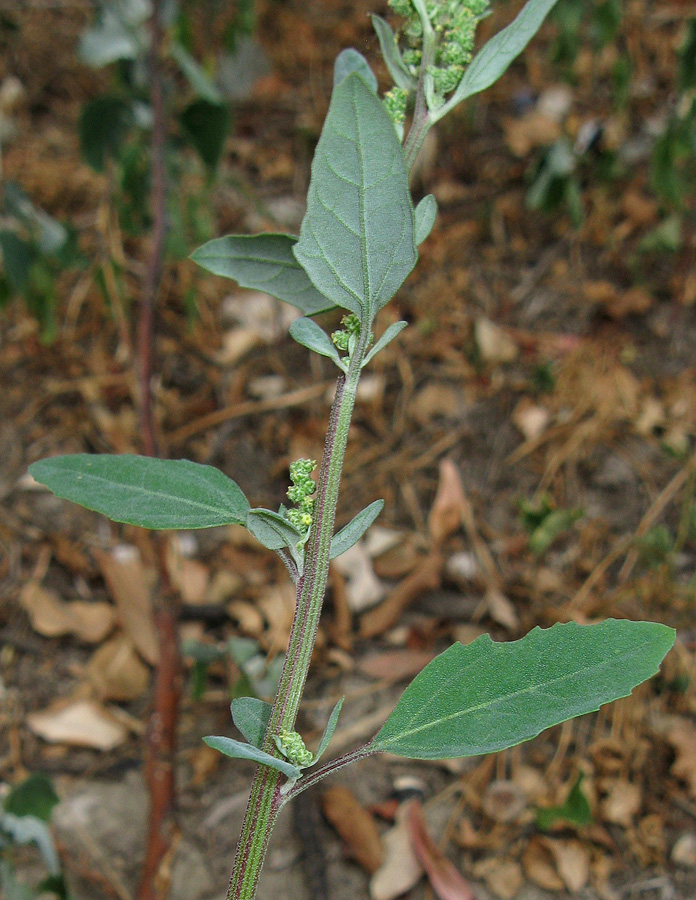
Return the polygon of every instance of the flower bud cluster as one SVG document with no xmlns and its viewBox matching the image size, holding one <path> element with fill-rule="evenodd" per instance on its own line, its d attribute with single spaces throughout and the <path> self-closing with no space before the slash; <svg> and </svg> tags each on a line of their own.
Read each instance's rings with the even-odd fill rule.
<svg viewBox="0 0 696 900">
<path fill-rule="evenodd" d="M 312 515 L 314 504 L 314 499 L 313 495 L 317 487 L 311 476 L 316 467 L 316 460 L 300 459 L 290 464 L 290 476 L 292 484 L 286 493 L 289 499 L 297 508 L 287 510 L 286 515 L 287 520 L 305 536 L 308 532 L 313 520 Z"/>
<path fill-rule="evenodd" d="M 281 753 L 293 764 L 300 767 L 305 767 L 311 765 L 314 760 L 314 755 L 307 749 L 303 740 L 299 733 L 283 729 L 276 739 L 276 744 Z"/>
<path fill-rule="evenodd" d="M 489 0 L 423 0 L 424 7 L 437 39 L 435 58 L 427 73 L 431 77 L 435 94 L 442 103 L 445 95 L 455 90 L 462 78 L 465 68 L 472 59 L 476 28 L 479 22 L 489 11 Z M 402 55 L 404 62 L 414 76 L 418 76 L 422 58 L 423 25 L 411 0 L 388 0 L 394 12 L 406 19 L 401 29 L 407 45 Z"/>
<path fill-rule="evenodd" d="M 336 347 L 341 351 L 346 352 L 350 355 L 356 344 L 359 336 L 361 327 L 359 318 L 353 313 L 343 317 L 341 321 L 343 328 L 332 333 L 331 338 Z"/>
</svg>

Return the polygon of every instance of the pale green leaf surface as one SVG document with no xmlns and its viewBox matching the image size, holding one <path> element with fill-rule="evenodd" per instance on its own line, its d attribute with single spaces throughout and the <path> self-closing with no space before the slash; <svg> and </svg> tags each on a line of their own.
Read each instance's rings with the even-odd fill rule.
<svg viewBox="0 0 696 900">
<path fill-rule="evenodd" d="M 429 194 L 422 198 L 416 207 L 415 212 L 415 220 L 416 242 L 419 246 L 429 235 L 435 222 L 437 211 L 437 203 L 434 195 Z"/>
<path fill-rule="evenodd" d="M 323 329 L 311 319 L 304 317 L 294 321 L 290 326 L 289 333 L 296 342 L 318 354 L 333 360 L 342 371 L 346 371 L 346 367 L 340 356 L 336 347 Z"/>
<path fill-rule="evenodd" d="M 326 750 L 334 733 L 342 707 L 345 698 L 341 698 L 335 705 L 330 716 L 324 731 L 315 755 L 313 765 L 319 760 Z"/>
<path fill-rule="evenodd" d="M 331 543 L 329 556 L 331 560 L 336 558 L 349 549 L 362 537 L 378 516 L 384 507 L 384 500 L 377 500 L 361 511 L 342 529 L 333 536 Z"/>
<path fill-rule="evenodd" d="M 522 52 L 541 26 L 544 20 L 558 0 L 529 0 L 513 22 L 488 41 L 476 55 L 466 70 L 460 83 L 450 99 L 433 117 L 433 121 L 440 119 L 459 103 L 468 97 L 485 90 L 499 79 L 518 55 Z"/>
<path fill-rule="evenodd" d="M 352 74 L 334 89 L 330 107 L 313 160 L 307 210 L 294 251 L 296 257 L 319 292 L 337 305 L 352 312 L 370 324 L 375 315 L 394 295 L 414 266 L 417 259 L 414 232 L 414 218 L 403 152 L 392 123 L 381 102 L 357 74 Z"/>
<path fill-rule="evenodd" d="M 363 362 L 363 367 L 367 365 L 373 358 L 377 354 L 396 338 L 407 325 L 407 321 L 400 321 L 390 325 L 366 356 Z"/>
<path fill-rule="evenodd" d="M 263 546 L 274 551 L 280 550 L 286 547 L 294 547 L 302 538 L 298 530 L 278 513 L 264 509 L 254 509 L 249 511 L 246 518 L 246 527 Z"/>
<path fill-rule="evenodd" d="M 195 59 L 177 40 L 171 42 L 170 49 L 171 55 L 178 65 L 191 86 L 198 96 L 213 104 L 224 104 L 224 98 L 221 92 L 202 67 Z"/>
<path fill-rule="evenodd" d="M 210 747 L 217 750 L 226 756 L 233 758 L 247 759 L 275 768 L 290 778 L 296 779 L 300 777 L 300 769 L 286 760 L 277 758 L 248 743 L 244 743 L 224 736 L 209 736 L 203 738 L 204 743 Z"/>
<path fill-rule="evenodd" d="M 233 722 L 248 742 L 260 750 L 263 743 L 272 711 L 272 704 L 253 697 L 240 697 L 231 702 L 231 711 Z"/>
<path fill-rule="evenodd" d="M 238 485 L 217 469 L 185 460 L 163 460 L 133 455 L 101 455 L 77 454 L 48 458 L 34 463 L 29 469 L 31 475 L 58 496 L 105 515 L 112 520 L 152 529 L 193 529 L 245 523 L 249 505 Z"/>
<path fill-rule="evenodd" d="M 200 266 L 213 274 L 235 280 L 241 287 L 265 292 L 300 309 L 307 316 L 331 309 L 336 305 L 320 294 L 294 256 L 292 250 L 298 238 L 287 234 L 264 233 L 255 235 L 233 235 L 211 240 L 194 251 L 191 258 Z"/>
<path fill-rule="evenodd" d="M 598 709 L 601 705 L 629 695 L 633 688 L 657 672 L 661 661 L 674 642 L 675 630 L 659 624 L 611 619 L 596 625 L 582 626 L 575 623 L 558 624 L 549 629 L 534 628 L 526 637 L 514 642 L 494 643 L 487 634 L 466 646 L 457 643 L 434 659 L 411 683 L 371 746 L 376 750 L 411 758 L 444 758 L 472 756 L 508 748 L 535 736 L 545 729 L 566 720 Z"/>
<path fill-rule="evenodd" d="M 415 91 L 417 87 L 417 79 L 411 74 L 403 61 L 394 32 L 388 22 L 374 13 L 372 17 L 373 26 L 377 35 L 384 60 L 390 75 L 395 84 L 404 90 Z"/>
<path fill-rule="evenodd" d="M 352 47 L 342 50 L 336 59 L 334 66 L 334 87 L 341 83 L 347 77 L 355 71 L 376 94 L 378 86 L 377 79 L 364 56 Z"/>
</svg>

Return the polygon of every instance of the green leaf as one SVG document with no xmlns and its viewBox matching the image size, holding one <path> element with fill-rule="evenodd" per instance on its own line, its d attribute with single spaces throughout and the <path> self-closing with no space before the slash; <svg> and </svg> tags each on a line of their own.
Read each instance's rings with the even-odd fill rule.
<svg viewBox="0 0 696 900">
<path fill-rule="evenodd" d="M 249 505 L 238 485 L 217 469 L 185 460 L 164 460 L 132 455 L 99 455 L 78 454 L 48 458 L 35 463 L 29 469 L 31 475 L 55 494 L 103 514 L 115 521 L 152 529 L 198 529 L 230 524 L 245 524 Z"/>
<path fill-rule="evenodd" d="M 323 329 L 311 319 L 304 317 L 294 321 L 290 326 L 289 333 L 296 342 L 318 354 L 332 359 L 342 371 L 346 372 L 346 365 L 340 356 L 336 347 Z"/>
<path fill-rule="evenodd" d="M 40 773 L 34 773 L 18 785 L 12 788 L 4 801 L 4 808 L 6 812 L 19 816 L 33 816 L 47 823 L 50 819 L 53 808 L 58 804 L 59 799 L 48 777 Z"/>
<path fill-rule="evenodd" d="M 433 660 L 413 681 L 372 743 L 373 749 L 411 758 L 446 758 L 477 755 L 507 748 L 534 737 L 545 729 L 576 716 L 599 709 L 601 705 L 629 695 L 633 688 L 657 672 L 660 663 L 675 641 L 675 630 L 660 624 L 610 619 L 597 625 L 558 624 L 547 630 L 536 628 L 518 642 L 494 643 L 487 634 L 466 646 L 455 644 Z"/>
<path fill-rule="evenodd" d="M 201 267 L 214 274 L 235 280 L 241 287 L 265 292 L 298 308 L 307 316 L 332 309 L 336 305 L 319 293 L 293 255 L 293 248 L 298 238 L 291 235 L 267 233 L 250 236 L 232 235 L 210 241 L 197 249 L 190 257 Z"/>
<path fill-rule="evenodd" d="M 376 314 L 394 295 L 414 266 L 417 259 L 414 234 L 414 217 L 404 156 L 392 123 L 382 104 L 357 74 L 352 74 L 334 89 L 330 107 L 315 154 L 308 196 L 307 212 L 302 223 L 300 238 L 294 248 L 295 256 L 319 292 L 337 305 L 352 312 L 370 324 Z"/>
<path fill-rule="evenodd" d="M 24 240 L 10 230 L 1 230 L 0 235 L 0 250 L 3 267 L 9 283 L 16 293 L 22 293 L 28 288 L 32 266 L 36 260 L 36 252 L 30 243 Z"/>
<path fill-rule="evenodd" d="M 372 14 L 372 20 L 373 26 L 377 35 L 384 60 L 390 75 L 395 84 L 404 90 L 415 91 L 417 87 L 417 80 L 410 72 L 403 61 L 394 32 L 388 22 L 378 15 Z"/>
<path fill-rule="evenodd" d="M 128 101 L 116 96 L 104 95 L 95 98 L 84 105 L 81 112 L 79 126 L 80 145 L 82 154 L 87 163 L 96 171 L 100 172 L 104 170 L 108 159 L 117 155 L 134 120 L 132 106 Z"/>
<path fill-rule="evenodd" d="M 334 559 L 352 547 L 362 537 L 378 516 L 383 508 L 384 500 L 376 500 L 355 516 L 351 521 L 332 538 L 330 549 L 329 558 Z"/>
<path fill-rule="evenodd" d="M 378 87 L 377 79 L 364 56 L 353 48 L 347 48 L 342 51 L 336 59 L 334 67 L 334 88 L 352 73 L 357 73 L 375 94 Z"/>
<path fill-rule="evenodd" d="M 513 22 L 489 40 L 476 55 L 466 70 L 460 83 L 448 102 L 432 116 L 433 122 L 437 121 L 463 100 L 488 88 L 502 76 L 512 62 L 524 49 L 540 28 L 547 15 L 555 5 L 558 0 L 529 0 Z"/>
<path fill-rule="evenodd" d="M 399 321 L 391 325 L 386 329 L 381 338 L 377 341 L 372 349 L 368 353 L 362 363 L 363 367 L 369 363 L 375 355 L 383 349 L 396 338 L 407 325 L 407 321 Z"/>
<path fill-rule="evenodd" d="M 37 846 L 47 868 L 54 873 L 58 872 L 60 868 L 59 861 L 50 829 L 46 822 L 34 816 L 29 815 L 19 816 L 6 812 L 0 819 L 1 830 L 10 835 L 14 843 L 23 845 L 24 844 L 33 843 Z"/>
<path fill-rule="evenodd" d="M 335 731 L 336 727 L 343 703 L 345 698 L 341 698 L 334 707 L 328 721 L 316 752 L 312 765 L 316 764 L 326 750 Z"/>
<path fill-rule="evenodd" d="M 296 528 L 281 515 L 270 510 L 260 508 L 249 510 L 246 519 L 246 527 L 262 545 L 268 549 L 275 551 L 288 547 L 293 548 L 302 540 L 302 536 Z"/>
<path fill-rule="evenodd" d="M 422 198 L 415 209 L 415 221 L 416 243 L 418 245 L 422 244 L 429 235 L 435 222 L 437 211 L 437 203 L 434 195 L 430 194 Z"/>
<path fill-rule="evenodd" d="M 223 95 L 205 71 L 190 53 L 177 41 L 173 41 L 170 46 L 171 55 L 195 92 L 200 98 L 212 104 L 223 105 L 224 101 Z"/>
<path fill-rule="evenodd" d="M 592 812 L 588 801 L 582 791 L 582 782 L 584 778 L 584 773 L 580 772 L 563 805 L 537 809 L 536 821 L 537 827 L 543 830 L 548 830 L 559 822 L 563 822 L 582 827 L 591 824 L 593 820 Z"/>
<path fill-rule="evenodd" d="M 295 779 L 299 778 L 301 773 L 299 768 L 293 765 L 286 760 L 277 758 L 251 745 L 222 736 L 209 736 L 202 738 L 205 744 L 231 758 L 239 758 L 252 760 L 258 763 L 277 769 L 290 778 Z"/>
<path fill-rule="evenodd" d="M 186 108 L 181 115 L 180 120 L 183 131 L 207 168 L 213 172 L 216 168 L 222 155 L 230 123 L 230 111 L 227 105 L 222 103 L 214 103 L 204 99 L 195 101 Z"/>
<path fill-rule="evenodd" d="M 231 712 L 234 724 L 250 744 L 260 749 L 263 743 L 272 711 L 272 705 L 266 702 L 253 697 L 240 697 L 231 702 Z"/>
</svg>

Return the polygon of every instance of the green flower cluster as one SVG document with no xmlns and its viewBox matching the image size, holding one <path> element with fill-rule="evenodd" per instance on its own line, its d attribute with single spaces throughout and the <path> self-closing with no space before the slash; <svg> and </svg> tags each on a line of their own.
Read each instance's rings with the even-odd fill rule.
<svg viewBox="0 0 696 900">
<path fill-rule="evenodd" d="M 316 460 L 300 459 L 290 465 L 291 486 L 287 492 L 287 496 L 296 508 L 287 510 L 286 515 L 287 520 L 305 536 L 312 524 L 312 515 L 314 504 L 314 499 L 313 495 L 317 487 L 311 476 L 316 467 Z"/>
<path fill-rule="evenodd" d="M 428 70 L 436 94 L 442 97 L 456 89 L 473 54 L 476 28 L 479 22 L 489 11 L 489 0 L 423 0 L 424 7 L 437 38 L 435 60 Z M 414 76 L 418 75 L 422 57 L 423 27 L 419 16 L 411 0 L 389 0 L 389 4 L 396 14 L 402 16 L 406 20 L 401 30 L 407 45 L 402 55 L 404 62 Z"/>
<path fill-rule="evenodd" d="M 301 736 L 296 732 L 283 729 L 276 739 L 276 745 L 281 753 L 293 764 L 299 767 L 305 767 L 311 765 L 314 760 L 314 755 L 307 749 Z"/>
<path fill-rule="evenodd" d="M 395 125 L 401 125 L 405 122 L 409 91 L 396 86 L 384 95 L 383 102 L 388 114 Z M 340 335 L 340 332 L 335 333 Z"/>
<path fill-rule="evenodd" d="M 356 344 L 360 334 L 361 327 L 359 318 L 353 313 L 343 317 L 341 321 L 343 328 L 332 333 L 331 338 L 336 347 L 342 351 L 351 354 Z"/>
</svg>

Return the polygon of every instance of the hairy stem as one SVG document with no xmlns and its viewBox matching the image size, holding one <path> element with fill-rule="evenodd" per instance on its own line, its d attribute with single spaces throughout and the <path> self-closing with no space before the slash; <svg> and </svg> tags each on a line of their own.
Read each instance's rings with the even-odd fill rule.
<svg viewBox="0 0 696 900">
<path fill-rule="evenodd" d="M 306 550 L 304 573 L 297 583 L 296 609 L 284 665 L 263 747 L 264 751 L 278 756 L 274 738 L 282 729 L 293 730 L 314 647 L 328 577 L 330 544 L 333 534 L 342 469 L 360 373 L 370 334 L 369 328 L 363 328 L 347 374 L 339 377 L 331 413 L 318 481 L 313 524 Z M 286 797 L 281 792 L 282 773 L 263 765 L 258 767 L 252 785 L 226 900 L 253 900 L 272 829 Z"/>
</svg>

